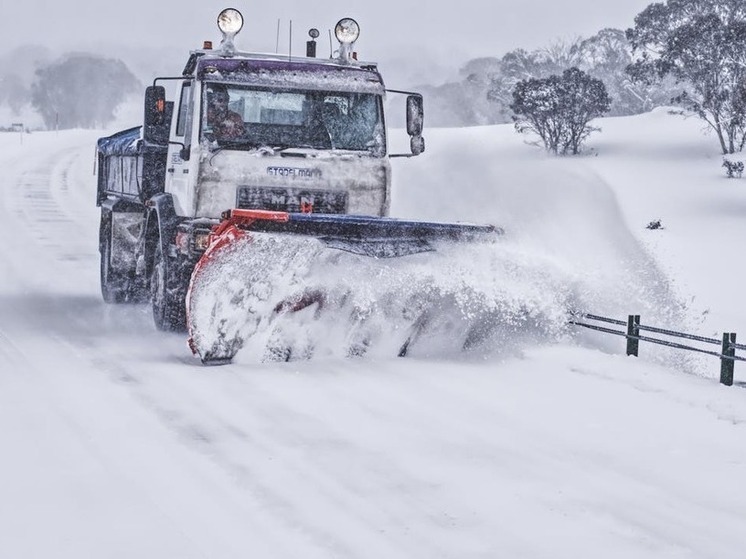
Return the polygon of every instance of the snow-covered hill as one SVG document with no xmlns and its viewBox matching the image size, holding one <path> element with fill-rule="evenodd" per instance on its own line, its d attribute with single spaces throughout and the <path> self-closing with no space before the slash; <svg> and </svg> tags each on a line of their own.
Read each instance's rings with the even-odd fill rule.
<svg viewBox="0 0 746 559">
<path fill-rule="evenodd" d="M 746 541 L 741 525 L 746 514 L 746 367 L 737 362 L 735 387 L 719 386 L 717 359 L 687 357 L 642 345 L 640 359 L 623 356 L 623 340 L 569 329 L 538 344 L 517 339 L 478 353 L 344 359 L 325 356 L 307 362 L 259 363 L 255 355 L 240 353 L 234 365 L 204 369 L 190 355 L 181 336 L 155 332 L 146 306 L 105 306 L 98 291 L 98 212 L 94 202 L 93 154 L 96 132 L 70 132 L 0 135 L 0 234 L 4 241 L 0 253 L 0 548 L 7 557 L 361 557 L 636 557 L 741 558 Z M 499 248 L 507 297 L 552 300 L 552 290 L 567 290 L 584 310 L 623 318 L 629 313 L 708 336 L 727 331 L 746 332 L 746 307 L 738 302 L 745 271 L 736 248 L 745 231 L 746 179 L 725 180 L 715 142 L 701 133 L 701 124 L 659 110 L 642 116 L 603 120 L 584 157 L 556 159 L 529 145 L 508 126 L 428 131 L 428 151 L 418 159 L 396 160 L 393 213 L 397 216 L 496 223 L 507 230 Z M 662 219 L 661 231 L 644 228 L 653 219 Z"/>
</svg>

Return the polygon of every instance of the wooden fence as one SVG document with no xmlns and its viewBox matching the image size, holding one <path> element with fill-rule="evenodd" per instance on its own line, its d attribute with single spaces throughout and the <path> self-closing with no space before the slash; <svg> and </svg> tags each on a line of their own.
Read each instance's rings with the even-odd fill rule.
<svg viewBox="0 0 746 559">
<path fill-rule="evenodd" d="M 584 313 L 573 315 L 569 323 L 578 326 L 602 332 L 625 337 L 627 341 L 626 355 L 638 356 L 640 342 L 648 342 L 669 347 L 701 353 L 718 357 L 721 363 L 720 383 L 729 386 L 733 386 L 735 361 L 746 361 L 746 358 L 736 355 L 736 350 L 746 351 L 746 345 L 736 344 L 736 333 L 724 333 L 721 340 L 699 336 L 641 324 L 639 315 L 629 315 L 627 321 L 625 321 L 591 314 Z M 705 344 L 720 346 L 719 352 L 656 337 L 641 335 L 641 332 L 649 332 L 662 336 L 689 340 Z M 626 331 L 614 329 L 596 324 L 604 323 L 622 326 L 626 326 Z"/>
</svg>

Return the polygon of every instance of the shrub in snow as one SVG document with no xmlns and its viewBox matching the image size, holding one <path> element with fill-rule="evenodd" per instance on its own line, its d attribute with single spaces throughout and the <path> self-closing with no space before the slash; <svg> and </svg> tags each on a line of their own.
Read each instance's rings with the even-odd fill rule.
<svg viewBox="0 0 746 559">
<path fill-rule="evenodd" d="M 513 102 L 510 107 L 515 114 L 513 118 L 517 132 L 533 132 L 539 135 L 546 149 L 556 154 L 579 154 L 581 145 L 591 132 L 599 129 L 590 126 L 589 122 L 594 118 L 601 116 L 609 110 L 610 100 L 603 82 L 574 67 L 563 72 L 561 76 L 553 75 L 543 79 L 532 78 L 518 82 L 513 92 Z"/>
<path fill-rule="evenodd" d="M 652 230 L 663 229 L 663 227 L 660 219 L 658 219 L 648 223 L 645 228 Z"/>
<path fill-rule="evenodd" d="M 741 161 L 730 161 L 725 158 L 722 165 L 726 170 L 726 174 L 728 178 L 740 178 L 744 170 L 744 163 Z"/>
</svg>

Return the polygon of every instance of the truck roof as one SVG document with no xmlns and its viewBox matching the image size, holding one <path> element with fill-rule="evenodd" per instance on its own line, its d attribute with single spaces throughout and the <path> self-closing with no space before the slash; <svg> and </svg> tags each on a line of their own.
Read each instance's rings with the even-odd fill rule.
<svg viewBox="0 0 746 559">
<path fill-rule="evenodd" d="M 354 91 L 370 93 L 383 93 L 384 87 L 383 80 L 374 63 L 342 63 L 333 59 L 320 59 L 300 57 L 292 58 L 285 56 L 248 53 L 238 53 L 232 56 L 222 56 L 214 51 L 194 51 L 184 70 L 184 75 L 192 75 L 204 81 L 246 82 L 255 85 L 271 87 L 291 86 L 312 89 Z"/>
</svg>

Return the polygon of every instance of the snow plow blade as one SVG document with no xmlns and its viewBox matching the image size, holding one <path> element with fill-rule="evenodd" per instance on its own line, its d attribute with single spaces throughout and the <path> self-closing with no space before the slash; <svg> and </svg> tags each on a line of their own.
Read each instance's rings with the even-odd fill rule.
<svg viewBox="0 0 746 559">
<path fill-rule="evenodd" d="M 232 209 L 224 213 L 222 222 L 212 230 L 208 247 L 193 271 L 187 297 L 187 317 L 190 349 L 206 364 L 229 363 L 248 338 L 268 331 L 268 326 L 276 316 L 330 305 L 330 299 L 339 300 L 340 295 L 330 297 L 324 280 L 335 284 L 335 276 L 360 269 L 362 263 L 399 259 L 439 250 L 445 244 L 458 245 L 492 241 L 502 233 L 502 229 L 489 225 L 411 221 L 392 218 Z"/>
</svg>

